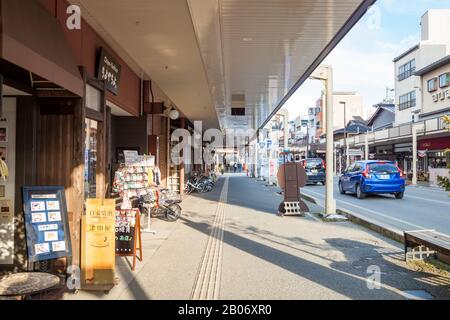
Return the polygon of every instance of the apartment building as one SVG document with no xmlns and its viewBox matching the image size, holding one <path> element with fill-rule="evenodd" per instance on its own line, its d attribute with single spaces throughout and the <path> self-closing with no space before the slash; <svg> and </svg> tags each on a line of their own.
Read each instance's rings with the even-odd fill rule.
<svg viewBox="0 0 450 320">
<path fill-rule="evenodd" d="M 421 17 L 421 39 L 420 43 L 400 55 L 393 60 L 395 65 L 395 96 L 397 107 L 395 115 L 395 125 L 399 126 L 406 123 L 415 122 L 419 120 L 422 109 L 421 96 L 423 92 L 420 76 L 415 76 L 415 71 L 423 68 L 441 59 L 450 54 L 450 23 L 450 9 L 437 9 L 435 10 L 429 10 Z"/>
</svg>

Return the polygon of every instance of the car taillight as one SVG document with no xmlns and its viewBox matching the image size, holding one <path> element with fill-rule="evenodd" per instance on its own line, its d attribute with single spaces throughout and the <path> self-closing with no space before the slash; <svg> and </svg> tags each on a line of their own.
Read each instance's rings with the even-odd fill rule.
<svg viewBox="0 0 450 320">
<path fill-rule="evenodd" d="M 322 165 L 325 170 L 326 168 L 326 164 L 324 160 L 322 160 Z"/>
<path fill-rule="evenodd" d="M 398 170 L 398 172 L 401 178 L 405 177 L 404 176 L 404 175 L 401 169 L 397 166 L 396 166 Z"/>
<path fill-rule="evenodd" d="M 365 169 L 362 173 L 362 175 L 366 178 L 368 178 L 369 177 L 368 166 L 366 165 Z"/>
</svg>

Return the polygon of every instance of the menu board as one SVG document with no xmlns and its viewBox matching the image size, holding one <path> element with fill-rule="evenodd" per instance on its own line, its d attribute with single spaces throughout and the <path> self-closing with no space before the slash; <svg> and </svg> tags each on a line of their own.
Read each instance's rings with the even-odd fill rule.
<svg viewBox="0 0 450 320">
<path fill-rule="evenodd" d="M 47 260 L 71 256 L 71 248 L 70 233 L 68 224 L 67 211 L 65 196 L 64 187 L 23 187 L 24 213 L 27 241 L 28 260 L 32 262 Z"/>
<path fill-rule="evenodd" d="M 135 243 L 136 226 L 137 216 L 140 214 L 138 209 L 133 210 L 124 210 L 116 211 L 115 234 L 115 242 L 116 254 L 121 255 L 131 255 L 134 253 Z"/>
</svg>

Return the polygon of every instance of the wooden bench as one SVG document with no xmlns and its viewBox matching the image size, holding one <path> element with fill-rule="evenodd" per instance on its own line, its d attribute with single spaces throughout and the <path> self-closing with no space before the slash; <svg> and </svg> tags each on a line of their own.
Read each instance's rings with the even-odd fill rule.
<svg viewBox="0 0 450 320">
<path fill-rule="evenodd" d="M 406 261 L 419 260 L 432 256 L 434 257 L 439 254 L 443 256 L 445 262 L 450 261 L 450 236 L 439 233 L 434 230 L 417 230 L 415 231 L 405 231 L 404 234 L 405 256 Z"/>
</svg>

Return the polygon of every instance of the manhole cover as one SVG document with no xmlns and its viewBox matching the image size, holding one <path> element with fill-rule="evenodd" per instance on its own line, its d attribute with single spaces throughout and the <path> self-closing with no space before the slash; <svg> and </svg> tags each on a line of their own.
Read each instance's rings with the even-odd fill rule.
<svg viewBox="0 0 450 320">
<path fill-rule="evenodd" d="M 407 291 L 402 291 L 402 293 L 407 299 L 418 300 L 433 300 L 434 298 L 431 294 L 424 290 L 409 290 Z"/>
</svg>

